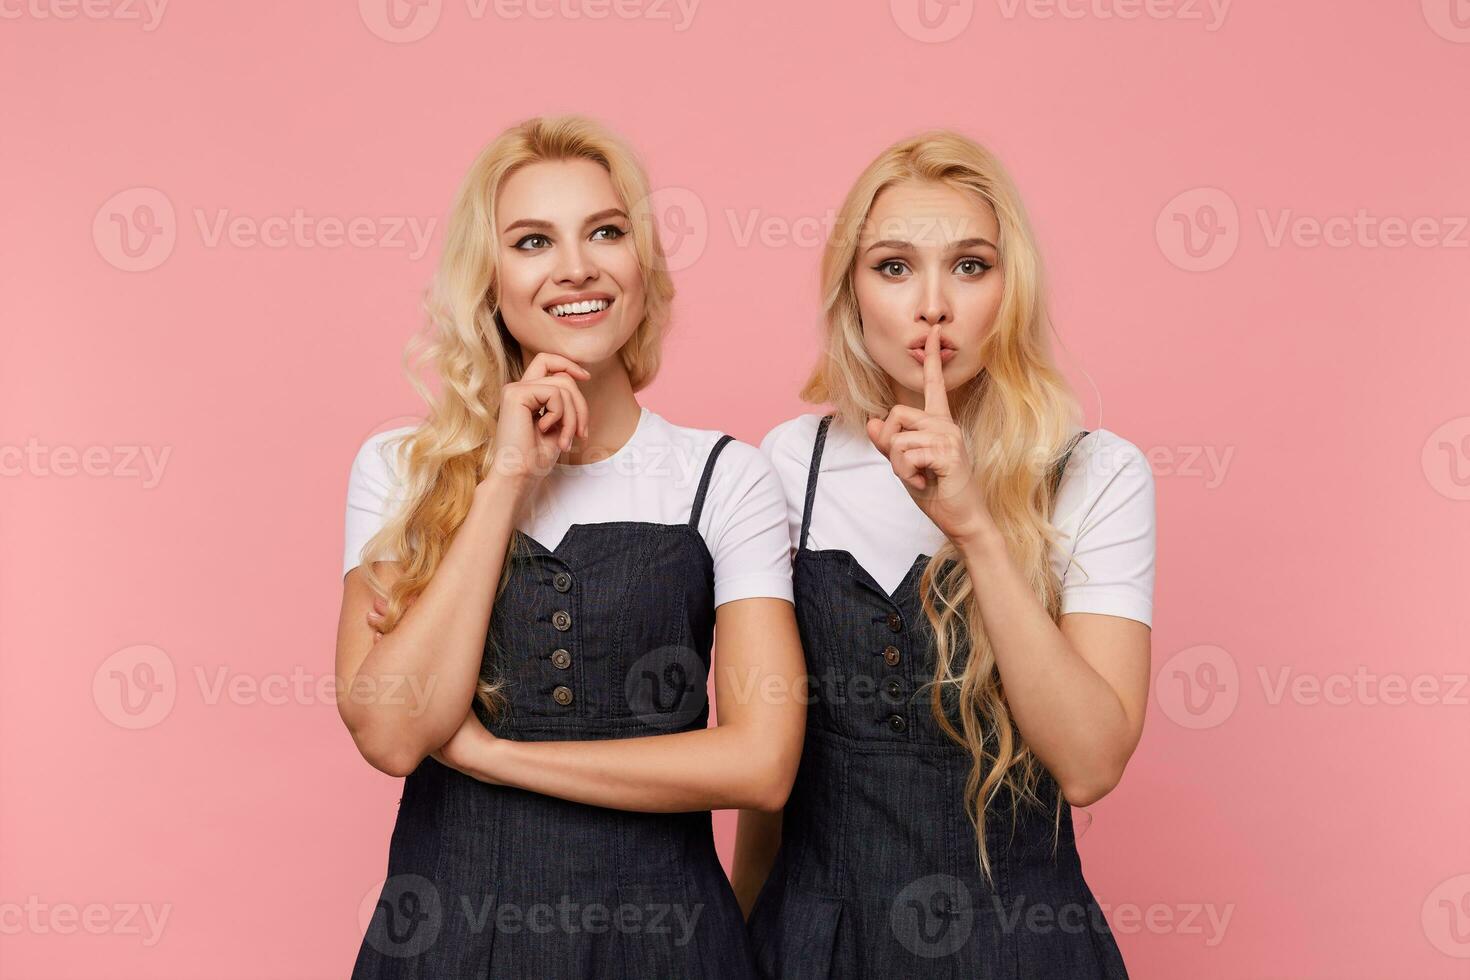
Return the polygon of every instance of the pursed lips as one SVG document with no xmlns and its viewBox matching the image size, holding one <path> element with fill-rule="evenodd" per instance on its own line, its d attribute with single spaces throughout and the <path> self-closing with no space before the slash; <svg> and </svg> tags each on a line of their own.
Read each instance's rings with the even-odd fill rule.
<svg viewBox="0 0 1470 980">
<path fill-rule="evenodd" d="M 926 357 L 925 351 L 927 336 L 918 339 L 910 344 L 907 349 L 918 363 L 923 364 Z M 940 357 L 941 363 L 947 362 L 955 355 L 957 348 L 941 334 L 940 341 Z"/>
</svg>

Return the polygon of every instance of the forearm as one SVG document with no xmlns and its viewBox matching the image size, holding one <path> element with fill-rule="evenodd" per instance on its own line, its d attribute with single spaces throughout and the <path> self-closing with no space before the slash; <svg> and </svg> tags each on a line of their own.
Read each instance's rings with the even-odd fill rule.
<svg viewBox="0 0 1470 980">
<path fill-rule="evenodd" d="M 475 778 L 596 806 L 650 812 L 680 812 L 713 809 L 778 809 L 784 805 L 796 760 L 780 739 L 746 726 L 721 725 L 713 728 L 634 738 L 566 742 L 481 739 L 456 764 Z"/>
<path fill-rule="evenodd" d="M 409 770 L 454 733 L 468 712 L 480 673 L 486 633 L 513 526 L 517 501 L 514 489 L 491 479 L 477 487 L 471 508 L 429 582 L 395 627 L 374 643 L 351 680 L 349 726 L 360 743 L 375 743 L 379 752 L 396 757 L 395 767 Z"/>
<path fill-rule="evenodd" d="M 773 865 L 781 842 L 783 812 L 742 810 L 739 815 L 731 881 L 743 914 L 747 919 Z"/>
<path fill-rule="evenodd" d="M 991 643 L 1012 715 L 1027 744 L 1058 782 L 1069 799 L 1100 797 L 1118 781 L 1133 743 L 1128 716 L 1117 692 L 1074 648 L 1048 614 L 1006 550 L 997 530 L 959 545 L 978 598 L 984 629 Z"/>
</svg>

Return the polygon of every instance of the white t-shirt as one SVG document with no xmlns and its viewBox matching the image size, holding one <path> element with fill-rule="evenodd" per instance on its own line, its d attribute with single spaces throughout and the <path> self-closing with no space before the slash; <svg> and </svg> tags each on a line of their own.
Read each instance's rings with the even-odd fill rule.
<svg viewBox="0 0 1470 980">
<path fill-rule="evenodd" d="M 1096 429 L 1076 444 L 1060 481 L 1052 519 L 1062 537 L 1048 555 L 1062 582 L 1061 612 L 1090 612 L 1129 618 L 1151 625 L 1155 547 L 1154 480 L 1146 458 L 1133 444 L 1106 429 Z M 836 549 L 849 551 L 884 590 L 895 590 L 921 553 L 931 555 L 945 542 L 945 535 L 916 504 L 884 456 L 862 430 L 834 422 L 829 427 L 820 466 L 807 545 L 810 550 Z M 821 414 L 804 414 L 775 426 L 759 445 L 774 465 L 784 487 L 791 546 L 798 546 L 812 451 Z"/>
<path fill-rule="evenodd" d="M 559 464 L 539 482 L 517 518 L 516 527 L 549 549 L 555 549 L 570 526 L 623 520 L 664 524 L 688 523 L 708 455 L 722 433 L 674 425 L 644 406 L 632 437 L 612 456 L 584 465 Z M 698 528 L 713 558 L 716 605 L 749 597 L 793 599 L 785 504 L 780 482 L 770 462 L 755 447 L 734 439 L 725 446 L 713 468 Z M 407 427 L 376 434 L 365 441 L 353 462 L 348 487 L 343 575 L 361 563 L 363 547 L 401 502 L 400 458 L 391 449 L 402 444 L 396 438 L 414 430 Z"/>
</svg>

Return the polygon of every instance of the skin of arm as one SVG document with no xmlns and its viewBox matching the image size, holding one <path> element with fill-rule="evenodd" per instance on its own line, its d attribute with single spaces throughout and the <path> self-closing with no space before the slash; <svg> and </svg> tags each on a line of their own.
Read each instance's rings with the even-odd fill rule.
<svg viewBox="0 0 1470 980">
<path fill-rule="evenodd" d="M 559 355 L 542 352 L 534 356 L 519 381 L 502 386 L 493 465 L 474 490 L 470 508 L 430 580 L 389 634 L 378 634 L 372 621 L 374 597 L 358 568 L 345 577 L 336 653 L 337 700 L 339 712 L 361 754 L 374 767 L 392 776 L 406 776 L 437 748 L 455 736 L 471 707 L 482 663 L 485 637 L 516 516 L 536 480 L 549 469 L 548 463 L 571 447 L 575 434 L 587 435 L 588 407 L 573 379 L 590 377 L 586 369 Z M 395 563 L 384 563 L 389 584 L 399 574 Z"/>
<path fill-rule="evenodd" d="M 1051 772 L 1069 803 L 1085 807 L 1099 800 L 1117 785 L 1142 733 L 1149 681 L 1151 627 L 1132 619 L 1093 613 L 1069 613 L 1054 624 L 1008 555 L 996 532 L 992 539 L 970 539 L 959 546 L 978 593 L 984 627 L 990 639 L 1015 723 L 1040 761 Z"/>
<path fill-rule="evenodd" d="M 1055 625 L 1006 551 L 1002 534 L 986 509 L 974 464 L 950 413 L 940 358 L 940 332 L 936 325 L 926 342 L 923 408 L 895 404 L 887 418 L 868 420 L 869 437 L 887 455 L 916 502 L 952 541 L 965 562 L 979 599 L 983 626 L 993 646 L 1009 704 L 1019 731 L 1072 805 L 1088 806 L 1117 785 L 1142 733 L 1149 682 L 1151 628 L 1143 623 L 1122 617 L 1087 613 L 1066 614 Z"/>
<path fill-rule="evenodd" d="M 800 759 L 805 723 L 805 704 L 795 695 L 805 665 L 791 602 L 773 597 L 755 597 L 722 603 L 716 610 L 717 657 L 715 663 L 717 725 L 700 730 L 622 739 L 574 741 L 523 741 L 495 738 L 470 712 L 456 734 L 433 757 L 475 778 L 602 807 L 649 812 L 675 812 L 734 808 L 773 812 L 784 807 Z"/>
<path fill-rule="evenodd" d="M 731 882 L 743 914 L 747 919 L 774 863 L 782 838 L 782 811 L 740 810 L 732 869 Z"/>
<path fill-rule="evenodd" d="M 362 756 L 377 769 L 394 776 L 404 776 L 413 771 L 427 754 L 454 735 L 471 703 L 480 670 L 485 635 L 513 524 L 517 493 L 492 476 L 478 486 L 468 515 L 448 548 L 434 576 L 391 632 L 376 638 L 367 618 L 374 598 L 360 567 L 352 569 L 345 578 L 336 652 L 337 699 L 339 712 Z M 382 562 L 376 567 L 389 585 L 399 576 L 397 562 Z"/>
</svg>

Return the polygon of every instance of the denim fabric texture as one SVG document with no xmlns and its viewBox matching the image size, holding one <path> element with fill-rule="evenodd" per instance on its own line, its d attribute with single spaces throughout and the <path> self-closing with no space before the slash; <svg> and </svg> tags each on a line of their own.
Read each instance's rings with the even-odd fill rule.
<svg viewBox="0 0 1470 980">
<path fill-rule="evenodd" d="M 885 592 L 846 550 L 806 548 L 823 446 L 832 416 L 818 425 L 794 570 L 796 611 L 811 684 L 804 755 L 784 816 L 781 848 L 751 915 L 749 930 L 760 974 L 771 980 L 848 980 L 914 978 L 1078 980 L 1127 977 L 1119 949 L 1083 876 L 1068 805 L 1061 801 L 1060 835 L 1053 847 L 1054 809 L 1060 791 L 1049 776 L 1042 787 L 1043 807 L 994 806 L 986 831 L 994 883 L 982 876 L 974 830 L 963 806 L 970 754 L 944 734 L 932 715 L 927 687 L 934 670 L 934 636 L 921 606 L 917 585 L 930 556 L 920 555 L 894 593 Z M 960 650 L 956 668 L 962 671 L 968 647 Z"/>
<path fill-rule="evenodd" d="M 606 809 L 483 782 L 428 758 L 407 778 L 388 854 L 388 875 L 353 970 L 353 980 L 481 980 L 485 978 L 754 978 L 755 972 L 739 908 L 715 850 L 709 811 L 668 814 Z M 706 688 L 715 618 L 713 560 L 697 527 L 713 467 L 731 436 L 723 435 L 708 456 L 687 525 L 623 521 L 573 525 L 554 549 L 517 531 L 508 587 L 494 604 L 481 673 L 505 681 L 509 709 L 492 721 L 475 702 L 482 721 L 499 737 L 530 741 L 628 738 L 703 728 L 709 719 Z"/>
</svg>

